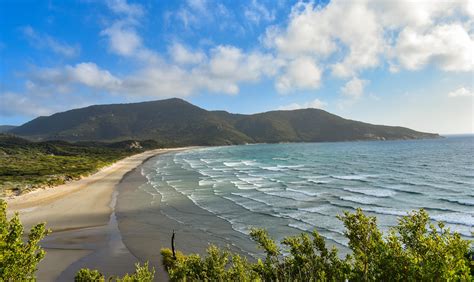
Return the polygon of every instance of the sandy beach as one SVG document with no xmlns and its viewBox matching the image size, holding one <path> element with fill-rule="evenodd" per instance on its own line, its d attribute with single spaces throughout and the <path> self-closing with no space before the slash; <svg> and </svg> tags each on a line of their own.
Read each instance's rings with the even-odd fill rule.
<svg viewBox="0 0 474 282">
<path fill-rule="evenodd" d="M 156 156 L 127 174 L 117 186 L 118 197 L 115 212 L 122 240 L 128 251 L 141 261 L 149 261 L 156 269 L 156 278 L 160 281 L 165 281 L 167 276 L 162 265 L 160 252 L 161 248 L 170 248 L 172 232 L 175 231 L 175 238 L 176 248 L 186 254 L 197 253 L 204 255 L 210 243 L 244 255 L 253 255 L 256 251 L 256 246 L 247 236 L 232 229 L 230 223 L 219 217 L 197 206 L 184 195 L 177 193 L 172 202 L 162 203 L 160 193 L 152 197 L 147 191 L 152 188 L 141 172 L 142 166 L 151 166 L 160 156 Z M 177 217 L 185 217 L 184 221 L 176 220 Z M 196 221 L 203 225 L 195 225 Z"/>
<path fill-rule="evenodd" d="M 9 207 L 9 213 L 18 212 L 25 227 L 29 228 L 39 222 L 47 222 L 47 227 L 54 231 L 41 243 L 47 252 L 46 257 L 40 264 L 37 276 L 39 281 L 72 281 L 76 271 L 83 267 L 95 268 L 99 269 L 105 274 L 116 274 L 121 275 L 127 272 L 133 272 L 135 262 L 139 260 L 131 254 L 123 244 L 117 225 L 117 221 L 114 213 L 112 213 L 116 200 L 116 189 L 117 185 L 125 175 L 151 157 L 168 152 L 185 149 L 183 148 L 175 149 L 156 149 L 128 157 L 88 177 L 53 188 L 40 189 L 27 194 L 7 199 Z"/>
</svg>

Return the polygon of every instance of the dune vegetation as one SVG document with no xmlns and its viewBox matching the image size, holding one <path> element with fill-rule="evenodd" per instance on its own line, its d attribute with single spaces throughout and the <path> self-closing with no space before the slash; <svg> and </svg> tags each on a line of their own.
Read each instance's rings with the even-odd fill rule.
<svg viewBox="0 0 474 282">
<path fill-rule="evenodd" d="M 125 157 L 150 149 L 160 147 L 155 141 L 126 141 L 115 143 L 85 142 L 79 143 L 71 143 L 63 141 L 55 141 L 33 142 L 7 134 L 0 134 L 0 195 L 19 194 L 40 187 L 61 185 L 71 180 L 75 180 L 92 173 Z"/>
</svg>

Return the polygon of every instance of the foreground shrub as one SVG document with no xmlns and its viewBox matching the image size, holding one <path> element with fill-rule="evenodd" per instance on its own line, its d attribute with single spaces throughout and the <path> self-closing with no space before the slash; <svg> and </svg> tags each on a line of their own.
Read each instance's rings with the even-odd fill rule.
<svg viewBox="0 0 474 282">
<path fill-rule="evenodd" d="M 458 233 L 453 233 L 440 222 L 436 226 L 430 223 L 428 214 L 423 210 L 415 211 L 399 219 L 398 225 L 392 228 L 386 237 L 377 227 L 376 217 L 365 216 L 359 208 L 355 213 L 345 213 L 338 217 L 343 223 L 346 229 L 345 233 L 351 253 L 343 259 L 339 256 L 336 248 L 327 249 L 324 238 L 317 232 L 284 238 L 280 244 L 286 249 L 281 250 L 264 229 L 252 229 L 250 236 L 265 253 L 265 259 L 259 259 L 254 263 L 250 263 L 245 259 L 227 250 L 221 250 L 213 245 L 208 248 L 206 257 L 202 258 L 198 254 L 185 255 L 180 252 L 174 253 L 169 249 L 162 249 L 163 264 L 172 281 L 200 280 L 277 281 L 389 281 L 472 281 L 473 259 L 470 249 L 470 241 L 462 239 Z"/>
<path fill-rule="evenodd" d="M 92 281 L 102 282 L 105 281 L 105 276 L 97 270 L 93 270 L 85 268 L 81 269 L 76 273 L 74 280 L 77 282 L 81 282 Z"/>
<path fill-rule="evenodd" d="M 23 240 L 24 229 L 17 212 L 9 221 L 6 213 L 7 205 L 4 200 L 0 200 L 0 281 L 17 281 L 34 280 L 38 263 L 45 257 L 45 251 L 39 246 L 39 242 L 50 232 L 45 227 L 43 222 L 32 227 L 27 237 L 26 243 Z"/>
<path fill-rule="evenodd" d="M 128 274 L 122 277 L 111 277 L 107 279 L 107 281 L 128 282 L 146 282 L 153 281 L 155 273 L 154 268 L 150 269 L 147 261 L 142 267 L 139 263 L 135 264 L 135 271 L 132 275 Z M 97 270 L 93 270 L 84 268 L 77 272 L 74 280 L 77 282 L 99 282 L 106 281 L 106 277 L 101 273 Z"/>
<path fill-rule="evenodd" d="M 232 254 L 226 250 L 221 250 L 215 246 L 210 246 L 207 251 L 207 256 L 203 259 L 197 254 L 186 256 L 178 251 L 173 257 L 173 252 L 169 249 L 162 249 L 161 252 L 164 266 L 169 275 L 171 280 L 212 281 L 248 281 L 257 279 L 258 275 L 252 270 L 251 266 L 246 259 L 236 254 Z"/>
<path fill-rule="evenodd" d="M 415 211 L 399 219 L 398 225 L 392 228 L 385 237 L 378 228 L 376 218 L 364 215 L 360 208 L 354 213 L 346 212 L 338 217 L 346 227 L 345 234 L 351 254 L 341 259 L 335 247 L 328 249 L 323 237 L 316 231 L 286 238 L 281 241 L 282 250 L 264 229 L 252 229 L 250 235 L 260 249 L 264 250 L 265 258 L 250 263 L 246 258 L 215 246 L 209 246 L 206 257 L 201 257 L 197 254 L 186 255 L 167 249 L 162 249 L 163 264 L 171 281 L 354 281 L 474 281 L 474 253 L 470 248 L 471 242 L 463 239 L 457 232 L 452 233 L 441 222 L 436 225 L 430 223 L 428 214 L 423 210 Z M 0 281 L 34 281 L 38 263 L 44 258 L 45 252 L 38 244 L 49 232 L 42 223 L 32 227 L 25 243 L 23 237 L 24 230 L 17 213 L 9 221 L 6 214 L 7 203 L 0 199 Z M 144 265 L 136 264 L 135 272 L 121 277 L 106 277 L 97 270 L 82 269 L 75 275 L 75 281 L 153 281 L 155 270 L 146 263 Z"/>
</svg>

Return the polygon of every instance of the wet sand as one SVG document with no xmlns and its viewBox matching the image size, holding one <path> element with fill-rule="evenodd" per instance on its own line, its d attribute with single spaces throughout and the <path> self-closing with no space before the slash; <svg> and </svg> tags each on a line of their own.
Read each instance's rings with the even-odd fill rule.
<svg viewBox="0 0 474 282">
<path fill-rule="evenodd" d="M 171 237 L 174 229 L 176 233 L 175 238 L 176 249 L 186 254 L 195 253 L 204 254 L 210 243 L 243 254 L 256 252 L 255 245 L 248 237 L 235 231 L 228 222 L 205 210 L 201 209 L 184 196 L 174 200 L 171 206 L 163 204 L 159 195 L 152 199 L 151 195 L 145 192 L 148 187 L 147 179 L 142 175 L 141 166 L 126 175 L 118 186 L 118 196 L 116 210 L 117 220 L 123 242 L 132 255 L 142 261 L 149 261 L 156 269 L 156 277 L 161 281 L 167 280 L 167 276 L 162 266 L 160 252 L 161 248 L 171 248 Z M 186 214 L 189 222 L 198 219 L 204 221 L 202 226 L 212 226 L 212 231 L 204 228 L 197 228 L 193 225 L 170 218 L 170 210 Z M 146 163 L 151 162 L 160 156 L 151 159 Z"/>
</svg>

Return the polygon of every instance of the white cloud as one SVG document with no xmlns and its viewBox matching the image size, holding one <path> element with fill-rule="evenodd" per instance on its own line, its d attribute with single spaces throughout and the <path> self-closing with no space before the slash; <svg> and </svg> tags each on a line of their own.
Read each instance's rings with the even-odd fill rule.
<svg viewBox="0 0 474 282">
<path fill-rule="evenodd" d="M 312 59 L 308 57 L 303 57 L 290 61 L 286 67 L 283 74 L 277 79 L 276 83 L 276 87 L 278 91 L 283 93 L 288 92 L 294 89 L 317 89 L 320 85 L 322 72 Z"/>
<path fill-rule="evenodd" d="M 125 0 L 107 0 L 106 4 L 113 12 L 117 14 L 121 14 L 130 17 L 139 17 L 143 15 L 144 14 L 144 10 L 142 6 L 138 4 L 130 4 Z"/>
<path fill-rule="evenodd" d="M 123 84 L 121 90 L 129 95 L 156 97 L 184 97 L 190 95 L 195 89 L 195 84 L 192 77 L 190 77 L 186 71 L 176 66 L 154 66 L 143 69 L 123 79 Z"/>
<path fill-rule="evenodd" d="M 466 88 L 464 87 L 462 87 L 449 93 L 448 94 L 449 97 L 474 97 L 474 93 L 473 91 Z"/>
<path fill-rule="evenodd" d="M 278 110 L 290 110 L 303 109 L 312 108 L 321 109 L 327 106 L 327 103 L 322 101 L 318 99 L 314 99 L 314 100 L 306 102 L 300 103 L 293 103 L 279 107 Z"/>
<path fill-rule="evenodd" d="M 123 22 L 116 22 L 116 23 L 102 31 L 100 35 L 108 36 L 109 40 L 109 49 L 114 53 L 125 56 L 130 56 L 134 55 L 141 46 L 142 42 L 141 38 L 133 27 L 129 27 L 125 26 Z"/>
<path fill-rule="evenodd" d="M 174 62 L 185 65 L 188 64 L 198 64 L 202 62 L 206 59 L 206 55 L 201 51 L 193 51 L 188 49 L 184 46 L 183 45 L 178 43 L 173 43 L 168 49 L 169 52 Z"/>
<path fill-rule="evenodd" d="M 444 71 L 470 71 L 474 69 L 472 51 L 474 47 L 474 11 L 472 1 L 465 0 L 440 1 L 435 4 L 427 0 L 413 1 L 409 0 L 391 1 L 366 0 L 356 1 L 332 0 L 325 6 L 299 2 L 293 8 L 286 26 L 274 26 L 267 28 L 263 41 L 266 47 L 276 51 L 278 57 L 288 60 L 303 57 L 310 57 L 319 65 L 330 68 L 334 76 L 344 78 L 357 76 L 365 70 L 380 67 L 383 62 L 387 62 L 392 72 L 404 69 L 417 70 L 432 64 Z M 284 80 L 281 84 L 286 85 Z"/>
<path fill-rule="evenodd" d="M 318 20 L 317 11 L 313 11 L 313 4 L 304 4 L 299 3 L 293 8 L 288 25 L 285 30 L 275 27 L 270 27 L 267 31 L 264 40 L 267 46 L 275 48 L 279 52 L 281 56 L 288 57 L 297 57 L 303 55 L 314 55 L 325 56 L 330 54 L 336 50 L 337 46 L 330 38 L 330 26 L 323 24 L 324 20 L 322 16 L 318 25 Z"/>
<path fill-rule="evenodd" d="M 80 63 L 73 67 L 71 66 L 66 66 L 66 72 L 68 75 L 70 80 L 74 82 L 81 83 L 87 86 L 100 89 L 105 89 L 112 90 L 116 89 L 121 86 L 121 81 L 117 78 L 112 75 L 109 71 L 105 70 L 99 69 L 97 65 L 93 63 L 87 62 L 89 63 Z"/>
<path fill-rule="evenodd" d="M 185 97 L 203 90 L 226 94 L 238 94 L 240 83 L 253 83 L 259 81 L 262 77 L 275 75 L 275 64 L 273 56 L 256 52 L 245 53 L 240 49 L 230 46 L 219 46 L 211 50 L 209 58 L 205 57 L 200 64 L 193 66 L 161 62 L 147 64 L 125 76 L 118 77 L 90 62 L 80 63 L 73 66 L 68 65 L 60 68 L 38 68 L 27 74 L 29 89 L 37 89 L 43 92 L 53 91 L 64 93 L 69 92 L 77 86 L 81 86 L 113 93 L 133 96 L 162 97 Z"/>
<path fill-rule="evenodd" d="M 356 77 L 354 77 L 349 81 L 342 87 L 341 88 L 341 92 L 345 95 L 351 98 L 355 99 L 359 98 L 363 95 L 365 86 L 368 84 L 368 80 L 362 80 Z"/>
<path fill-rule="evenodd" d="M 431 63 L 446 71 L 470 71 L 474 70 L 474 61 L 473 57 L 474 41 L 463 27 L 459 24 L 449 24 L 447 25 L 439 25 L 429 30 L 425 33 L 421 33 L 411 28 L 406 28 L 400 33 L 395 50 L 396 56 L 400 64 L 405 68 L 411 70 L 417 70 Z"/>
<path fill-rule="evenodd" d="M 303 56 L 311 56 L 321 61 L 338 52 L 344 53 L 339 60 L 332 65 L 334 75 L 345 77 L 353 75 L 355 71 L 377 66 L 380 54 L 383 50 L 382 30 L 378 25 L 375 13 L 359 1 L 339 1 L 332 1 L 325 7 L 317 6 L 311 3 L 306 4 L 298 3 L 292 10 L 288 26 L 284 29 L 272 27 L 268 29 L 264 41 L 267 46 L 275 48 L 281 57 L 296 58 Z M 342 47 L 347 48 L 345 52 L 341 51 Z"/>
<path fill-rule="evenodd" d="M 121 84 L 121 80 L 112 75 L 109 71 L 101 69 L 95 64 L 90 62 L 86 62 L 84 63 L 79 63 L 74 66 L 67 65 L 61 68 L 40 68 L 35 70 L 28 74 L 27 86 L 30 90 L 35 89 L 53 89 L 57 92 L 69 92 L 71 87 L 75 85 L 81 85 L 100 90 L 113 91 L 120 89 Z"/>
<path fill-rule="evenodd" d="M 22 32 L 27 38 L 33 47 L 41 49 L 50 50 L 57 54 L 62 55 L 66 57 L 74 57 L 80 54 L 80 47 L 77 45 L 70 45 L 66 43 L 57 40 L 50 36 L 45 34 L 41 34 L 37 32 L 30 26 L 22 27 Z"/>
<path fill-rule="evenodd" d="M 275 75 L 278 70 L 281 63 L 271 55 L 257 52 L 252 52 L 246 53 L 242 50 L 233 46 L 221 45 L 211 49 L 209 61 L 204 65 L 192 70 L 192 75 L 197 77 L 206 88 L 214 92 L 218 92 L 222 91 L 229 94 L 237 94 L 239 90 L 238 83 L 242 83 L 257 82 L 263 77 Z M 227 83 L 230 87 L 221 87 Z"/>
<path fill-rule="evenodd" d="M 156 52 L 144 46 L 142 37 L 138 33 L 136 28 L 139 23 L 139 17 L 144 14 L 142 6 L 135 4 L 129 4 L 124 0 L 108 0 L 107 4 L 110 10 L 120 16 L 122 17 L 116 20 L 109 26 L 101 31 L 100 35 L 107 37 L 108 43 L 109 51 L 115 54 L 126 57 L 137 59 L 142 62 L 151 63 L 157 63 L 160 59 Z"/>
<path fill-rule="evenodd" d="M 261 3 L 257 0 L 252 0 L 250 4 L 244 8 L 244 14 L 247 19 L 252 22 L 253 22 L 258 25 L 261 22 L 270 22 L 274 20 L 275 18 L 275 12 L 274 10 L 270 10 L 262 3 Z"/>
</svg>

